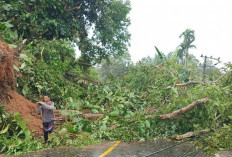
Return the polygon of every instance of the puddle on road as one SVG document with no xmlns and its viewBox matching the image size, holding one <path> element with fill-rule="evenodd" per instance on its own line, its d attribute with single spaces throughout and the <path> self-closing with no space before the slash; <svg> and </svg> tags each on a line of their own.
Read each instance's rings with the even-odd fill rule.
<svg viewBox="0 0 232 157">
<path fill-rule="evenodd" d="M 108 149 L 115 143 L 113 142 L 106 142 L 92 146 L 89 146 L 85 148 L 82 149 L 73 147 L 63 147 L 55 148 L 33 152 L 24 153 L 16 156 L 19 157 L 97 157 L 107 150 Z M 150 142 L 129 142 L 131 143 L 122 142 L 110 152 L 107 156 L 108 157 L 142 157 L 147 155 L 153 152 L 160 150 L 176 143 L 163 140 L 160 141 Z M 184 143 L 182 144 L 174 147 L 162 152 L 155 155 L 150 156 L 152 157 L 178 157 L 182 156 L 185 152 L 191 148 L 193 146 L 189 143 Z M 195 157 L 213 157 L 208 155 L 207 155 L 203 152 L 201 152 Z M 194 150 L 193 149 L 193 154 L 189 154 L 192 155 L 198 151 Z"/>
</svg>

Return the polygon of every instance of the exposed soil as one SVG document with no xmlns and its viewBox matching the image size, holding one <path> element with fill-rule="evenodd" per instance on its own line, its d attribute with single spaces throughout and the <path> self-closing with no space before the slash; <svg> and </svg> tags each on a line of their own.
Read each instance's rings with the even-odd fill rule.
<svg viewBox="0 0 232 157">
<path fill-rule="evenodd" d="M 16 92 L 14 92 L 16 82 L 13 65 L 17 65 L 17 62 L 14 55 L 15 55 L 16 50 L 10 48 L 8 44 L 1 41 L 0 42 L 0 105 L 6 102 L 9 104 L 5 106 L 6 111 L 10 113 L 20 113 L 23 119 L 28 119 L 31 121 L 29 122 L 25 121 L 29 129 L 33 132 L 34 129 L 36 135 L 42 133 L 41 125 L 42 123 L 41 119 L 36 115 L 37 106 Z"/>
<path fill-rule="evenodd" d="M 12 96 L 9 101 L 9 104 L 5 106 L 5 110 L 6 109 L 8 113 L 17 113 L 17 112 L 21 114 L 22 118 L 25 118 L 30 120 L 30 122 L 26 122 L 27 125 L 29 129 L 33 132 L 33 129 L 36 135 L 43 133 L 42 132 L 42 127 L 41 129 L 42 121 L 39 117 L 37 117 L 36 113 L 37 109 L 37 105 L 31 102 L 25 98 L 21 95 L 15 92 L 11 91 L 10 93 Z"/>
<path fill-rule="evenodd" d="M 5 43 L 0 41 L 0 104 L 4 102 L 8 96 L 8 91 L 10 90 L 14 90 L 15 88 L 15 82 L 16 84 L 14 72 L 13 65 L 17 64 L 16 63 L 14 55 L 15 51 L 14 49 L 9 48 L 9 45 Z"/>
<path fill-rule="evenodd" d="M 7 43 L 0 41 L 0 50 L 6 53 L 11 54 L 13 55 L 15 52 L 15 50 L 9 47 L 9 45 Z"/>
</svg>

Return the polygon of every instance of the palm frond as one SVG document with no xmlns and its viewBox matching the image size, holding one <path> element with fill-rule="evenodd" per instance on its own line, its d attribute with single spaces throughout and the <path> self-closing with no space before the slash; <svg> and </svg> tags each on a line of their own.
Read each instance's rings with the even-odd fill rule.
<svg viewBox="0 0 232 157">
<path fill-rule="evenodd" d="M 156 46 L 155 47 L 156 51 L 158 54 L 161 60 L 163 59 L 163 55 L 162 54 Z"/>
</svg>

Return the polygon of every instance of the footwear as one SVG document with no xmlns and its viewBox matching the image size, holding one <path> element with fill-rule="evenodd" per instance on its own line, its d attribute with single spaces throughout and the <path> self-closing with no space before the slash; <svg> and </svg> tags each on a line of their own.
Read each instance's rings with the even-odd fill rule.
<svg viewBox="0 0 232 157">
<path fill-rule="evenodd" d="M 48 147 L 48 143 L 46 141 L 45 146 Z"/>
</svg>

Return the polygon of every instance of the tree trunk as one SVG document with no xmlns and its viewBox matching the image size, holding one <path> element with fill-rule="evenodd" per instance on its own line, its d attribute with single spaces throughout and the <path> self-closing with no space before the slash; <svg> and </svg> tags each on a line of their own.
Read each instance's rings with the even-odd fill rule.
<svg viewBox="0 0 232 157">
<path fill-rule="evenodd" d="M 185 68 L 187 68 L 187 64 L 188 52 L 188 47 L 185 51 Z"/>
</svg>

